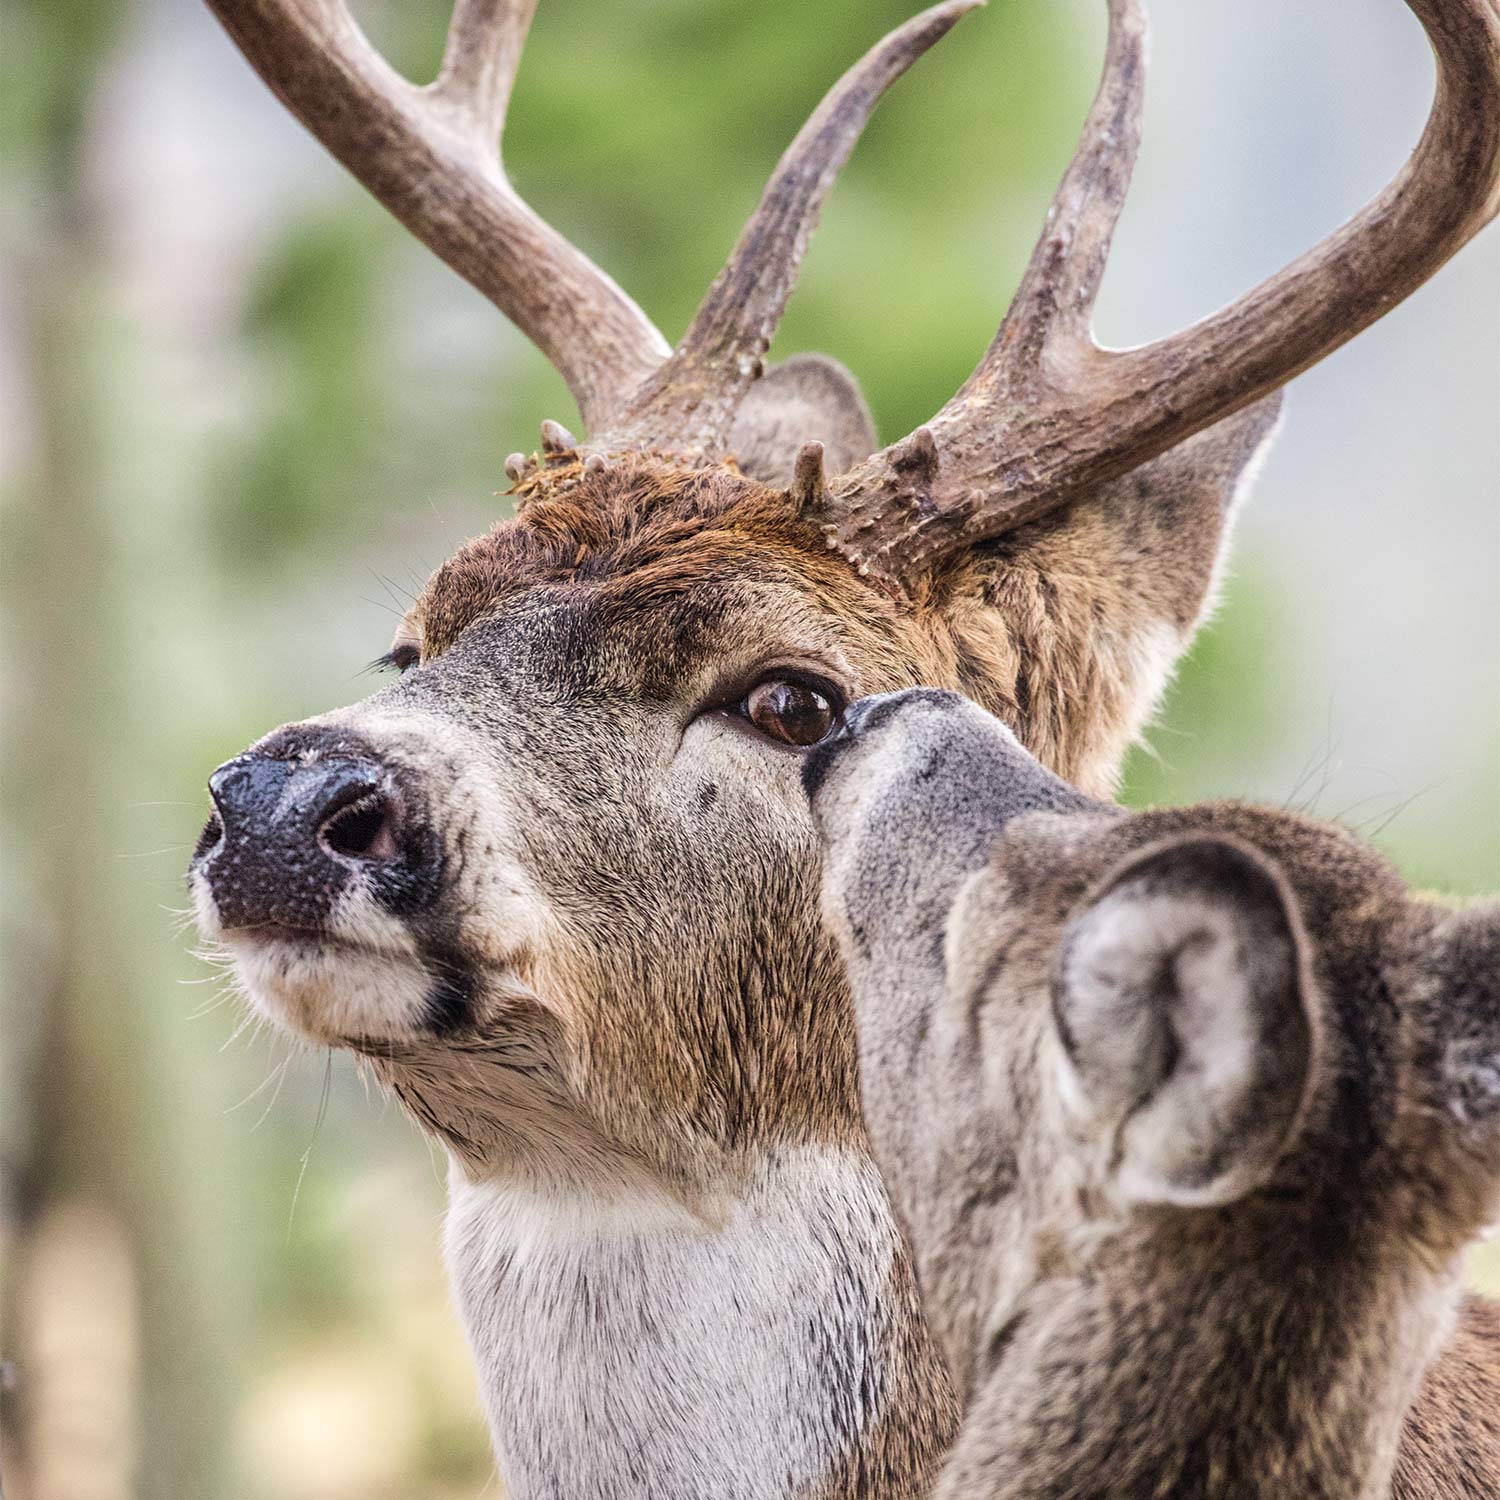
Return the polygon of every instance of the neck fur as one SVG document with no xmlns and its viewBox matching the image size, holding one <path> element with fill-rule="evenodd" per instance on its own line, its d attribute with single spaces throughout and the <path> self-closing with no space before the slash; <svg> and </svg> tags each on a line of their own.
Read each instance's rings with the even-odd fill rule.
<svg viewBox="0 0 1500 1500">
<path fill-rule="evenodd" d="M 850 1150 L 801 1146 L 759 1152 L 723 1189 L 688 1201 L 650 1180 L 558 1188 L 469 1173 L 455 1163 L 445 1250 L 456 1298 L 478 1366 L 483 1397 L 506 1493 L 525 1498 L 680 1500 L 866 1495 L 894 1478 L 902 1494 L 922 1491 L 951 1435 L 955 1412 L 918 1314 L 911 1271 L 878 1174 L 869 1158 Z"/>
</svg>

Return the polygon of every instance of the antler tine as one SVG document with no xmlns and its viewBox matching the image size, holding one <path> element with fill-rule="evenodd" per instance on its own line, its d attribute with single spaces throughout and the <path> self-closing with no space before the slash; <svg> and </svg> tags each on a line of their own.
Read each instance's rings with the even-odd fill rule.
<svg viewBox="0 0 1500 1500">
<path fill-rule="evenodd" d="M 521 328 L 562 374 L 592 430 L 616 414 L 671 350 L 643 312 L 615 282 L 519 199 L 501 169 L 498 141 L 520 53 L 536 0 L 459 0 L 454 12 L 442 70 L 435 84 L 421 89 L 397 74 L 364 37 L 343 0 L 206 0 L 241 51 L 290 110 L 396 217 Z"/>
<path fill-rule="evenodd" d="M 932 557 L 978 536 L 992 523 L 996 532 L 1019 522 L 1001 518 L 998 505 L 967 481 L 996 440 L 996 408 L 1032 406 L 1032 388 L 1045 378 L 1043 356 L 1061 347 L 1093 346 L 1091 319 L 1113 235 L 1125 202 L 1140 142 L 1148 37 L 1144 0 L 1108 0 L 1108 32 L 1101 78 L 1072 159 L 1050 205 L 1018 290 L 994 339 L 966 384 L 933 420 L 836 481 L 827 505 L 829 540 L 861 570 L 901 584 L 920 573 Z M 915 440 L 927 457 L 926 472 L 915 473 L 909 458 Z"/>
<path fill-rule="evenodd" d="M 761 360 L 780 320 L 826 197 L 879 99 L 887 88 L 964 16 L 985 0 L 944 0 L 885 36 L 833 86 L 784 154 L 725 265 L 670 359 L 656 372 L 608 441 L 624 446 L 657 440 L 665 433 L 684 450 L 720 451 L 745 392 L 762 371 Z"/>
<path fill-rule="evenodd" d="M 1148 38 L 1147 16 L 1142 0 L 1108 0 L 1109 27 L 1102 76 L 1074 156 L 1049 207 L 1042 232 L 997 338 L 976 373 L 1007 357 L 1019 358 L 1022 350 L 1039 355 L 1041 344 L 1065 338 L 1092 343 L 1091 318 L 1116 226 L 1124 206 L 1140 144 Z"/>
<path fill-rule="evenodd" d="M 476 129 L 497 149 L 521 56 L 536 9 L 537 0 L 455 0 L 439 76 L 427 91 L 435 98 L 442 99 L 469 114 Z"/>
<path fill-rule="evenodd" d="M 930 487 L 917 495 L 891 462 L 901 445 L 877 454 L 833 483 L 827 507 L 834 544 L 857 564 L 899 587 L 907 586 L 948 552 L 1006 532 L 1135 467 L 1264 396 L 1363 330 L 1425 281 L 1500 210 L 1500 11 L 1495 0 L 1407 0 L 1433 45 L 1438 73 L 1433 109 L 1413 156 L 1386 190 L 1320 245 L 1220 312 L 1159 342 L 1121 352 L 1098 349 L 1087 329 L 1135 149 L 1145 37 L 1139 0 L 1110 0 L 1111 35 L 1104 76 L 1077 156 L 1064 179 L 1013 310 L 972 378 L 931 422 L 942 464 Z"/>
</svg>

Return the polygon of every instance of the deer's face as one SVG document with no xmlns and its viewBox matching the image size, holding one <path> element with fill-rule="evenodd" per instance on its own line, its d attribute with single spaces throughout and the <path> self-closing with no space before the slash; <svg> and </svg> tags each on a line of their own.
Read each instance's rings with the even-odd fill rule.
<svg viewBox="0 0 1500 1500">
<path fill-rule="evenodd" d="M 228 948 L 251 1001 L 274 1019 L 311 1037 L 421 1069 L 483 1049 L 524 1047 L 553 1108 L 584 1112 L 610 1140 L 661 1145 L 664 1126 L 724 1143 L 769 1123 L 744 1116 L 762 1098 L 793 1133 L 821 1111 L 827 1128 L 847 1130 L 848 1025 L 834 959 L 817 917 L 818 847 L 798 776 L 807 749 L 827 735 L 846 700 L 940 671 L 926 638 L 823 548 L 805 548 L 757 485 L 721 475 L 693 499 L 645 516 L 632 494 L 629 526 L 612 521 L 609 494 L 571 505 L 546 501 L 462 551 L 434 576 L 396 641 L 400 680 L 359 705 L 277 731 L 214 774 L 215 813 L 198 849 L 192 878 L 202 926 Z M 814 1053 L 830 1076 L 810 1092 L 774 1086 Z"/>
</svg>

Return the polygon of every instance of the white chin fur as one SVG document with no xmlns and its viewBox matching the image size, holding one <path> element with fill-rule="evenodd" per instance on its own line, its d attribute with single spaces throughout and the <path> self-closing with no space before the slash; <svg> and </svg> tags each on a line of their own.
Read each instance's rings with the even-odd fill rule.
<svg viewBox="0 0 1500 1500">
<path fill-rule="evenodd" d="M 321 1042 L 409 1038 L 424 1029 L 432 980 L 413 960 L 297 938 L 268 938 L 249 933 L 234 933 L 224 940 L 247 996 L 268 1018 Z"/>
<path fill-rule="evenodd" d="M 426 1030 L 433 981 L 402 922 L 377 909 L 362 890 L 353 890 L 340 899 L 327 925 L 327 939 L 274 927 L 224 930 L 205 880 L 195 875 L 193 893 L 200 932 L 229 954 L 247 999 L 270 1020 L 322 1043 L 406 1039 Z"/>
</svg>

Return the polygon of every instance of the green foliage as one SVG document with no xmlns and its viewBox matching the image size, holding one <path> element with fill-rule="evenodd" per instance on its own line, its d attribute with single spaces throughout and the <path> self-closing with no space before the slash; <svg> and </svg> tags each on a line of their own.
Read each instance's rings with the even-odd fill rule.
<svg viewBox="0 0 1500 1500">
<path fill-rule="evenodd" d="M 367 503 L 372 448 L 381 431 L 384 408 L 375 288 L 385 269 L 379 243 L 372 247 L 357 216 L 337 212 L 293 223 L 259 271 L 243 325 L 244 348 L 260 367 L 261 410 L 252 414 L 243 443 L 230 452 L 215 483 L 215 523 L 222 529 L 226 560 L 237 566 L 266 564 L 280 552 L 300 552 L 321 537 L 343 534 Z"/>
<path fill-rule="evenodd" d="M 107 0 L 9 0 L 4 19 L 3 43 L 0 47 L 0 164 L 53 171 L 65 170 L 89 103 L 94 80 L 93 65 L 105 55 L 120 26 L 122 7 Z"/>
</svg>

